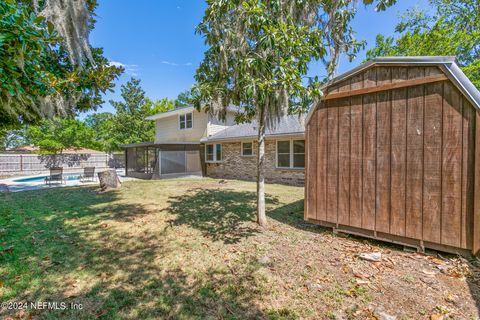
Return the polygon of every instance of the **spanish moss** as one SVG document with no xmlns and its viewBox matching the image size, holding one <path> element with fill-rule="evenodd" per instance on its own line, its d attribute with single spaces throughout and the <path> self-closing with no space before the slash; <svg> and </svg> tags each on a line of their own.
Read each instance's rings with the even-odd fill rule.
<svg viewBox="0 0 480 320">
<path fill-rule="evenodd" d="M 63 39 L 64 44 L 69 54 L 69 58 L 72 64 L 81 65 L 87 59 L 93 63 L 93 58 L 90 50 L 89 39 L 91 13 L 88 8 L 86 0 L 45 0 L 40 6 L 38 0 L 34 0 L 34 6 L 37 14 L 44 17 L 54 25 L 55 29 Z"/>
</svg>

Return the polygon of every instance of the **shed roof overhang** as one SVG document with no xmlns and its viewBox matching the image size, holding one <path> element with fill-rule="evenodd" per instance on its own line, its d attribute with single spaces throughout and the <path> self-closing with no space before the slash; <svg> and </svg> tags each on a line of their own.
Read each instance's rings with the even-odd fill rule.
<svg viewBox="0 0 480 320">
<path fill-rule="evenodd" d="M 372 67 L 380 65 L 385 66 L 439 66 L 445 74 L 445 78 L 439 77 L 431 77 L 432 79 L 425 78 L 424 83 L 446 80 L 450 80 L 475 107 L 478 110 L 480 110 L 480 93 L 478 90 L 463 72 L 458 65 L 455 57 L 447 56 L 420 56 L 416 57 L 381 57 L 373 59 L 343 74 L 336 77 L 326 84 L 322 89 L 324 90 L 329 87 L 354 76 Z M 362 89 L 343 92 L 340 94 L 333 94 L 325 96 L 321 101 L 354 95 L 395 89 L 399 87 L 411 86 L 421 84 L 413 80 L 406 80 L 395 85 L 386 86 L 383 88 L 368 90 L 370 92 L 362 92 Z M 307 124 L 320 103 L 317 103 L 311 107 L 306 119 Z"/>
</svg>

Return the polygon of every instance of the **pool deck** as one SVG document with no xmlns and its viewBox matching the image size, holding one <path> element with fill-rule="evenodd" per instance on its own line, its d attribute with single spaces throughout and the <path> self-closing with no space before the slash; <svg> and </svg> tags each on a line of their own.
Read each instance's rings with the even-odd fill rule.
<svg viewBox="0 0 480 320">
<path fill-rule="evenodd" d="M 65 184 L 59 184 L 45 185 L 44 180 L 36 181 L 22 182 L 14 181 L 21 179 L 46 176 L 43 174 L 39 174 L 26 177 L 27 176 L 19 176 L 13 177 L 6 179 L 0 180 L 0 186 L 6 186 L 9 192 L 16 192 L 36 190 L 63 187 L 81 186 L 88 185 L 92 185 L 99 184 L 98 179 L 94 182 L 81 182 L 78 180 L 67 180 Z M 122 182 L 130 180 L 137 180 L 134 178 L 124 176 L 125 170 L 117 170 L 117 174 Z M 5 188 L 0 188 L 0 192 L 5 191 Z"/>
</svg>

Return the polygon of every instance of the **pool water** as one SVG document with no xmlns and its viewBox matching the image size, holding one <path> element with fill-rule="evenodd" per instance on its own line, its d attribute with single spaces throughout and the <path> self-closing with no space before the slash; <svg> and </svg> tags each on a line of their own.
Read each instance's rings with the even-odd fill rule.
<svg viewBox="0 0 480 320">
<path fill-rule="evenodd" d="M 44 181 L 46 177 L 50 177 L 47 175 L 43 175 L 45 176 L 39 176 L 14 180 L 14 182 L 37 182 Z M 69 174 L 64 174 L 63 176 L 66 181 L 75 181 L 80 179 L 80 177 L 81 173 L 67 173 Z"/>
</svg>

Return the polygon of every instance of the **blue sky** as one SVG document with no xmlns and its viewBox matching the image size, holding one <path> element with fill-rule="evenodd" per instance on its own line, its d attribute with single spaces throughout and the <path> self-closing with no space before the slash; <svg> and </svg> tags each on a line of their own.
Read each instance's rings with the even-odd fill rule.
<svg viewBox="0 0 480 320">
<path fill-rule="evenodd" d="M 97 10 L 97 25 L 91 34 L 90 41 L 93 46 L 104 48 L 106 57 L 113 62 L 125 66 L 126 71 L 117 82 L 115 93 L 107 94 L 105 98 L 106 104 L 98 111 L 114 111 L 107 100 L 120 100 L 120 86 L 133 76 L 142 80 L 142 86 L 150 98 L 157 99 L 167 97 L 173 99 L 181 92 L 190 88 L 194 81 L 195 70 L 201 61 L 205 47 L 202 38 L 195 34 L 195 26 L 201 21 L 206 4 L 198 0 L 141 0 L 132 2 L 131 0 L 99 0 L 99 6 Z M 374 45 L 375 37 L 378 33 L 388 35 L 393 34 L 394 28 L 398 20 L 398 15 L 408 8 L 415 6 L 422 8 L 428 8 L 428 0 L 398 0 L 398 4 L 384 12 L 375 12 L 372 6 L 366 7 L 359 3 L 359 10 L 353 24 L 354 29 L 357 33 L 357 39 L 367 40 L 367 48 Z M 339 71 L 344 72 L 362 62 L 366 52 L 362 52 L 356 60 L 350 63 L 344 59 L 341 61 Z M 325 71 L 322 65 L 313 63 L 308 75 L 324 75 Z"/>
</svg>

